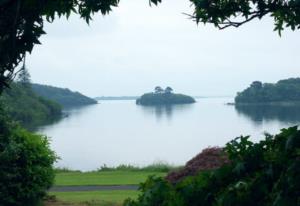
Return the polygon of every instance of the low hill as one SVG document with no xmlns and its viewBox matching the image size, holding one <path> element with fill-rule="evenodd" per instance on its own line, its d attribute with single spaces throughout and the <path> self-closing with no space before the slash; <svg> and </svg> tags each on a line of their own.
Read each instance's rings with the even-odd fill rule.
<svg viewBox="0 0 300 206">
<path fill-rule="evenodd" d="M 264 83 L 257 81 L 253 82 L 250 86 L 243 91 L 238 93 L 235 99 L 235 104 L 244 104 L 242 103 L 251 104 L 255 104 L 278 103 L 300 103 L 300 78 L 291 78 L 289 79 L 281 80 L 274 84 L 270 83 Z"/>
<path fill-rule="evenodd" d="M 78 92 L 74 92 L 66 88 L 60 88 L 46 85 L 36 84 L 32 84 L 32 88 L 35 93 L 45 98 L 49 99 L 58 103 L 65 108 L 67 107 L 80 106 L 93 104 L 97 104 L 97 101 L 82 94 Z"/>
<path fill-rule="evenodd" d="M 61 106 L 57 103 L 42 97 L 41 97 L 34 93 L 30 86 L 30 85 L 25 86 L 19 83 L 13 83 L 9 86 L 12 88 L 5 90 L 3 94 L 0 98 L 1 103 L 6 108 L 4 108 L 8 115 L 14 120 L 19 122 L 23 126 L 30 129 L 31 128 L 48 123 L 57 119 L 61 117 L 62 113 L 61 110 Z"/>
<path fill-rule="evenodd" d="M 171 92 L 174 91 L 169 87 L 167 87 L 171 89 L 171 90 L 165 89 L 167 90 L 157 90 L 156 88 L 156 91 L 151 93 L 146 93 L 136 100 L 136 104 L 141 105 L 163 105 L 182 104 L 187 104 L 194 103 L 196 102 L 194 98 L 193 97 L 181 94 L 176 94 Z"/>
</svg>

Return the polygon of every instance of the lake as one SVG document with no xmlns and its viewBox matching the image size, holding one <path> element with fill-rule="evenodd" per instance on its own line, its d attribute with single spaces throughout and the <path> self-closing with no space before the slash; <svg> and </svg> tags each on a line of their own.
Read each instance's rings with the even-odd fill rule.
<svg viewBox="0 0 300 206">
<path fill-rule="evenodd" d="M 263 133 L 268 132 L 272 134 L 276 133 L 282 128 L 296 125 L 300 123 L 300 107 L 292 106 L 231 106 L 224 104 L 228 102 L 233 102 L 233 98 L 198 98 L 197 103 L 188 105 L 179 105 L 163 107 L 148 107 L 136 105 L 134 100 L 102 101 L 99 104 L 66 110 L 68 116 L 51 125 L 40 127 L 38 132 L 51 137 L 51 147 L 61 159 L 56 163 L 56 167 L 66 167 L 72 169 L 85 171 L 94 170 L 105 164 L 109 166 L 116 166 L 122 164 L 130 164 L 138 166 L 143 166 L 161 161 L 176 165 L 182 165 L 204 149 L 211 146 L 223 146 L 232 139 L 241 135 L 251 135 L 252 141 L 258 141 L 263 138 Z"/>
</svg>

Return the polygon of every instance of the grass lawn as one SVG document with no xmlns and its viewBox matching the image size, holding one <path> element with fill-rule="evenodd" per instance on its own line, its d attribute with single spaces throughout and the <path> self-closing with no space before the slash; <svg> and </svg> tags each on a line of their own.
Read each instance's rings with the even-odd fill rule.
<svg viewBox="0 0 300 206">
<path fill-rule="evenodd" d="M 55 179 L 55 186 L 76 186 L 99 185 L 137 185 L 146 180 L 148 176 L 153 175 L 160 176 L 164 176 L 168 173 L 159 171 L 130 171 L 115 170 L 111 171 L 95 171 L 91 172 L 69 171 L 57 171 Z M 129 191 L 125 190 L 119 191 L 113 190 L 115 191 L 99 191 L 77 192 L 51 192 L 47 193 L 51 196 L 54 195 L 56 199 L 52 200 L 45 201 L 45 206 L 112 206 L 121 206 L 124 200 L 128 198 L 136 198 L 138 195 L 138 191 Z"/>
<path fill-rule="evenodd" d="M 130 197 L 131 198 L 136 198 L 138 195 L 138 191 L 95 191 L 91 192 L 50 192 L 49 195 L 55 195 L 57 201 L 53 202 L 49 202 L 45 204 L 48 206 L 68 205 L 89 206 L 121 206 L 124 200 Z"/>
<path fill-rule="evenodd" d="M 55 186 L 69 186 L 92 185 L 137 185 L 140 183 L 145 181 L 149 175 L 164 176 L 166 175 L 166 173 L 160 172 L 137 171 L 101 171 L 99 172 L 57 172 L 55 180 Z"/>
</svg>

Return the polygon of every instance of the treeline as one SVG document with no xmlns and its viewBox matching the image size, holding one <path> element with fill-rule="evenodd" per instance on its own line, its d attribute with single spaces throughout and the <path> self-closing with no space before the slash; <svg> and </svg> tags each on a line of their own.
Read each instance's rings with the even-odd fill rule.
<svg viewBox="0 0 300 206">
<path fill-rule="evenodd" d="M 49 99 L 58 103 L 64 108 L 69 107 L 86 105 L 93 104 L 97 104 L 97 101 L 82 94 L 78 92 L 74 92 L 66 88 L 60 88 L 46 85 L 36 84 L 32 84 L 32 88 L 34 92 L 40 96 Z"/>
<path fill-rule="evenodd" d="M 61 117 L 62 113 L 61 106 L 57 103 L 37 95 L 31 88 L 30 84 L 23 84 L 19 82 L 11 83 L 10 88 L 5 90 L 3 94 L 0 99 L 3 106 L 4 104 L 4 109 L 8 116 L 12 119 L 19 122 L 23 127 L 29 128 L 47 123 L 52 121 Z"/>
<path fill-rule="evenodd" d="M 270 83 L 265 83 L 263 84 L 262 82 L 258 81 L 253 82 L 248 88 L 241 92 L 236 95 L 235 102 L 238 103 L 267 103 L 290 102 L 300 102 L 300 78 L 289 78 L 291 79 L 281 80 L 274 84 Z"/>
</svg>

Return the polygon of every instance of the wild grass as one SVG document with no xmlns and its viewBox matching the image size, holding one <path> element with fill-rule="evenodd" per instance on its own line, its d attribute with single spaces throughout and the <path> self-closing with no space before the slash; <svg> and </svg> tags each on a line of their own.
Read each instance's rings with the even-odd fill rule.
<svg viewBox="0 0 300 206">
<path fill-rule="evenodd" d="M 105 164 L 99 168 L 98 169 L 97 171 L 132 171 L 151 172 L 158 172 L 167 173 L 171 171 L 177 170 L 183 167 L 179 166 L 176 166 L 163 162 L 156 162 L 152 164 L 144 167 L 136 166 L 128 164 L 123 164 L 116 167 L 109 167 L 106 165 Z"/>
<path fill-rule="evenodd" d="M 175 170 L 175 171 L 180 169 L 184 166 L 177 166 L 161 161 L 157 162 L 155 162 L 149 165 L 143 167 L 129 164 L 122 164 L 118 166 L 114 167 L 107 166 L 106 164 L 103 165 L 94 171 L 88 171 L 90 172 L 94 172 L 121 171 L 131 171 L 156 172 L 160 172 L 167 173 Z M 58 173 L 78 172 L 83 172 L 79 170 L 73 170 L 69 168 L 65 167 L 57 167 L 59 168 L 55 168 L 55 172 Z"/>
</svg>

